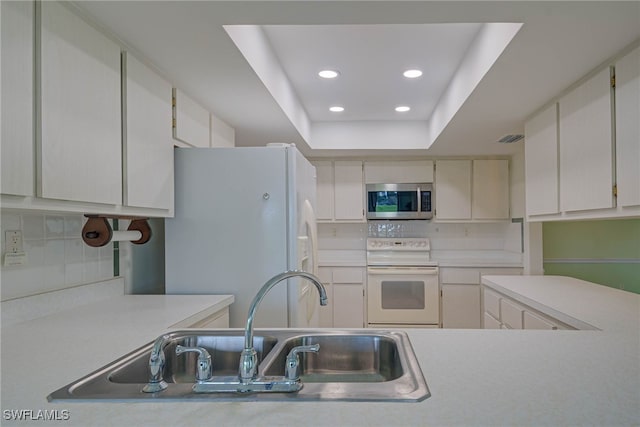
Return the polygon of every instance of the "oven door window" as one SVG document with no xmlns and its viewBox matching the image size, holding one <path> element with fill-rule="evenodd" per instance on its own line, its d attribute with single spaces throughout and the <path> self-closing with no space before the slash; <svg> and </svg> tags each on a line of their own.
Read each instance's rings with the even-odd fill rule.
<svg viewBox="0 0 640 427">
<path fill-rule="evenodd" d="M 422 281 L 409 281 L 387 280 L 381 280 L 381 303 L 382 309 L 409 310 L 423 310 L 425 307 L 425 283 Z"/>
</svg>

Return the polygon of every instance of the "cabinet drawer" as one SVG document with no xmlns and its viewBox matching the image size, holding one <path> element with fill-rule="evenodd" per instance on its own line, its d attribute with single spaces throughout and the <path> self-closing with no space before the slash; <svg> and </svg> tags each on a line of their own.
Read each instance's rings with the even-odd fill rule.
<svg viewBox="0 0 640 427">
<path fill-rule="evenodd" d="M 528 311 L 524 311 L 523 317 L 523 321 L 524 329 L 533 329 L 554 330 L 559 329 L 556 324 L 548 320 L 534 314 Z"/>
<path fill-rule="evenodd" d="M 484 329 L 501 329 L 501 323 L 497 320 L 490 314 L 486 312 L 484 314 Z"/>
<path fill-rule="evenodd" d="M 522 329 L 523 325 L 523 315 L 524 309 L 521 307 L 504 299 L 501 299 L 500 304 L 501 314 L 501 318 L 502 322 L 512 329 Z"/>
<path fill-rule="evenodd" d="M 490 291 L 485 288 L 483 291 L 483 297 L 484 311 L 492 315 L 495 319 L 500 319 L 500 296 L 494 292 Z"/>
<path fill-rule="evenodd" d="M 363 283 L 363 268 L 333 268 L 333 283 Z"/>
<path fill-rule="evenodd" d="M 460 284 L 480 284 L 480 272 L 478 269 L 468 268 L 443 268 L 440 273 L 441 279 L 441 283 Z"/>
</svg>

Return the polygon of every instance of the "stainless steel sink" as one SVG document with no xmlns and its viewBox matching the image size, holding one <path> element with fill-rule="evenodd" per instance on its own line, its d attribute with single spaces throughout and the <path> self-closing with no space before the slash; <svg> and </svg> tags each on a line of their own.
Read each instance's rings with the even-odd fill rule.
<svg viewBox="0 0 640 427">
<path fill-rule="evenodd" d="M 400 358 L 401 353 L 394 337 L 377 334 L 348 334 L 339 333 L 331 334 L 305 335 L 291 338 L 285 341 L 283 350 L 264 364 L 263 371 L 264 376 L 279 376 L 284 375 L 285 357 L 293 347 L 319 344 L 321 349 L 320 353 L 303 353 L 299 354 L 300 362 L 300 378 L 305 383 L 347 382 L 352 383 L 386 382 L 395 380 L 401 377 L 404 371 Z"/>
<path fill-rule="evenodd" d="M 215 375 L 220 376 L 236 375 L 238 371 L 239 355 L 244 346 L 244 337 L 242 333 L 227 331 L 217 331 L 211 335 L 203 335 L 202 331 L 182 331 L 169 334 L 171 341 L 164 349 L 165 359 L 164 380 L 168 383 L 194 383 L 197 363 L 197 356 L 193 353 L 187 353 L 177 356 L 175 350 L 177 345 L 188 347 L 202 347 L 208 351 L 214 362 Z M 151 346 L 147 346 L 135 357 L 125 364 L 109 373 L 108 380 L 115 383 L 146 383 L 149 379 L 149 358 Z M 277 342 L 276 337 L 259 335 L 254 337 L 254 347 L 258 354 L 259 363 L 273 349 Z"/>
<path fill-rule="evenodd" d="M 300 353 L 300 371 L 303 388 L 295 393 L 197 393 L 193 391 L 197 361 L 194 353 L 175 356 L 175 345 L 204 347 L 211 354 L 214 377 L 237 377 L 240 357 L 244 342 L 244 331 L 236 330 L 208 331 L 198 330 L 173 332 L 169 335 L 171 340 L 164 350 L 166 361 L 163 378 L 169 385 L 164 391 L 143 394 L 142 389 L 149 379 L 148 361 L 153 343 L 149 343 L 94 372 L 50 394 L 47 400 L 52 401 L 63 399 L 82 400 L 101 399 L 127 401 L 136 400 L 143 401 L 172 399 L 218 401 L 276 401 L 309 400 L 384 401 L 422 401 L 431 395 L 406 333 L 398 331 L 382 331 L 360 330 L 320 332 L 288 330 L 258 330 L 254 337 L 254 346 L 258 354 L 258 375 L 267 377 L 284 375 L 286 356 L 294 346 L 320 344 L 319 353 Z"/>
</svg>

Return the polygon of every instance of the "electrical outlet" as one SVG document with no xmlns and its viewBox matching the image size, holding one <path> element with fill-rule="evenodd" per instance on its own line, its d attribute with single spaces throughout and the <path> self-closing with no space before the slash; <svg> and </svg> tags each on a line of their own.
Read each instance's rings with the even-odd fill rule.
<svg viewBox="0 0 640 427">
<path fill-rule="evenodd" d="M 12 231 L 5 231 L 5 247 L 7 253 L 12 253 L 23 252 L 23 248 L 22 231 L 18 230 Z"/>
</svg>

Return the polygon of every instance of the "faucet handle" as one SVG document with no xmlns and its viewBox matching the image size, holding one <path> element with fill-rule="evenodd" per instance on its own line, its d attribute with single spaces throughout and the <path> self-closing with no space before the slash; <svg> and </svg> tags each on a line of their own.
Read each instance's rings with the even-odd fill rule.
<svg viewBox="0 0 640 427">
<path fill-rule="evenodd" d="M 177 356 L 187 352 L 194 352 L 198 353 L 198 365 L 196 373 L 196 381 L 207 381 L 211 379 L 213 375 L 212 372 L 212 364 L 211 357 L 207 350 L 201 347 L 188 347 L 180 345 L 177 345 L 175 351 Z"/>
<path fill-rule="evenodd" d="M 288 354 L 286 360 L 286 364 L 285 368 L 286 372 L 286 379 L 288 380 L 295 381 L 299 380 L 299 358 L 298 354 L 304 352 L 310 352 L 317 353 L 321 347 L 318 343 L 313 345 L 309 345 L 297 346 L 292 349 Z"/>
</svg>

